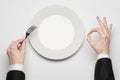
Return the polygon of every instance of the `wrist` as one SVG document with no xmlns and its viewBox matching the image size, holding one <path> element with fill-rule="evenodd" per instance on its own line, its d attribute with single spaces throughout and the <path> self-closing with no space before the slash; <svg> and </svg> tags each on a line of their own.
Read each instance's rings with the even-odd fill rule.
<svg viewBox="0 0 120 80">
<path fill-rule="evenodd" d="M 98 54 L 98 55 L 103 54 L 104 55 L 105 54 L 109 55 L 109 53 L 107 52 L 101 52 L 99 53 Z"/>
<path fill-rule="evenodd" d="M 109 56 L 109 50 L 102 50 L 97 52 L 99 53 L 97 54 L 108 54 Z"/>
<path fill-rule="evenodd" d="M 11 60 L 10 63 L 10 65 L 16 64 L 20 64 L 23 65 L 25 63 L 23 61 L 13 60 Z"/>
</svg>

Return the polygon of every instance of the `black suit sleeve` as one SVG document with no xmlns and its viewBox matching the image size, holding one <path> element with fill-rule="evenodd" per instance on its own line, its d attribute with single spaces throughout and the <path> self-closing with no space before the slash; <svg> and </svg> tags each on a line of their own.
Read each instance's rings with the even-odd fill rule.
<svg viewBox="0 0 120 80">
<path fill-rule="evenodd" d="M 110 59 L 108 58 L 102 58 L 98 60 L 95 67 L 95 75 L 94 80 L 115 80 L 113 71 L 112 67 L 112 63 Z"/>
<path fill-rule="evenodd" d="M 25 76 L 24 72 L 15 70 L 11 71 L 10 70 L 7 74 L 6 80 L 25 80 Z"/>
</svg>

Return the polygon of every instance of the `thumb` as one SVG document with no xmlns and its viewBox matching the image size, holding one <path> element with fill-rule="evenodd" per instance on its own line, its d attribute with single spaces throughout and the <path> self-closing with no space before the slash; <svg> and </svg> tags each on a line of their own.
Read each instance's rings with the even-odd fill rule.
<svg viewBox="0 0 120 80">
<path fill-rule="evenodd" d="M 112 24 L 110 24 L 109 30 L 109 34 L 111 34 L 112 28 Z"/>
<path fill-rule="evenodd" d="M 22 43 L 21 50 L 23 52 L 25 52 L 26 46 L 26 41 L 25 39 Z"/>
</svg>

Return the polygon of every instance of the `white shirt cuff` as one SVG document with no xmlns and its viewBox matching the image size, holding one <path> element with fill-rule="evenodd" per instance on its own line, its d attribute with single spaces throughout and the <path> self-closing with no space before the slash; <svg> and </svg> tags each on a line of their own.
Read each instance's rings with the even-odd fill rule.
<svg viewBox="0 0 120 80">
<path fill-rule="evenodd" d="M 102 53 L 97 56 L 97 60 L 101 59 L 102 58 L 110 58 L 109 54 L 103 53 Z"/>
<path fill-rule="evenodd" d="M 23 71 L 23 65 L 21 64 L 11 64 L 9 67 L 9 71 L 15 70 L 22 71 Z"/>
</svg>

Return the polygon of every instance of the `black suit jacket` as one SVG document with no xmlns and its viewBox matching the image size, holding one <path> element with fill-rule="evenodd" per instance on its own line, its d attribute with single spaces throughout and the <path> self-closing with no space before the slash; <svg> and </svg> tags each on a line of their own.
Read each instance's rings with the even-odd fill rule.
<svg viewBox="0 0 120 80">
<path fill-rule="evenodd" d="M 95 76 L 94 80 L 115 80 L 113 72 L 111 60 L 108 58 L 101 58 L 103 59 L 99 59 L 96 64 L 95 71 Z M 15 71 L 10 71 L 8 72 L 6 80 L 25 80 L 25 74 L 21 71 L 13 70 Z"/>
<path fill-rule="evenodd" d="M 7 76 L 6 80 L 25 80 L 25 76 L 24 72 L 15 70 L 11 71 L 10 70 L 7 74 Z"/>
<path fill-rule="evenodd" d="M 112 63 L 110 59 L 108 58 L 102 58 L 98 60 L 96 64 L 95 71 L 95 73 L 94 80 L 115 80 L 113 71 L 112 67 Z"/>
</svg>

